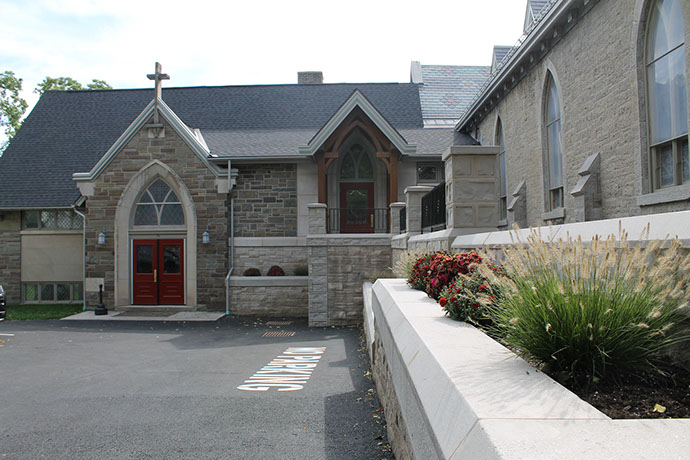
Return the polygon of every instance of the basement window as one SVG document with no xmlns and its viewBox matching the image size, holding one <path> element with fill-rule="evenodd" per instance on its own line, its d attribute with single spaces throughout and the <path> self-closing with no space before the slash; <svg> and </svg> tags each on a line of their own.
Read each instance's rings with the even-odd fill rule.
<svg viewBox="0 0 690 460">
<path fill-rule="evenodd" d="M 83 300 L 83 283 L 64 282 L 52 283 L 29 282 L 31 283 L 24 283 L 22 291 L 24 303 L 66 303 L 79 302 Z"/>
</svg>

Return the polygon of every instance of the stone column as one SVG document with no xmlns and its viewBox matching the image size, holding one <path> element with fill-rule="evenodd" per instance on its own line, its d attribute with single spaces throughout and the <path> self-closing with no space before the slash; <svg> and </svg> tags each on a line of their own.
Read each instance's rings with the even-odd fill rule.
<svg viewBox="0 0 690 460">
<path fill-rule="evenodd" d="M 326 227 L 327 205 L 319 203 L 313 203 L 308 205 L 308 235 L 321 234 L 326 234 Z"/>
<path fill-rule="evenodd" d="M 407 231 L 408 234 L 420 234 L 422 230 L 422 207 L 421 203 L 422 197 L 431 191 L 434 187 L 426 186 L 410 186 L 405 189 L 406 205 Z"/>
<path fill-rule="evenodd" d="M 501 149 L 497 146 L 454 146 L 449 148 L 443 156 L 445 166 L 447 229 L 452 231 L 457 230 L 457 234 L 479 233 L 485 231 L 496 230 L 498 223 L 498 173 L 497 156 Z"/>
<path fill-rule="evenodd" d="M 399 234 L 401 232 L 400 225 L 400 214 L 402 210 L 406 208 L 406 203 L 402 202 L 395 202 L 390 204 L 391 227 L 390 232 L 393 235 Z"/>
<path fill-rule="evenodd" d="M 309 276 L 308 293 L 309 303 L 309 325 L 313 327 L 328 327 L 328 254 L 326 228 L 327 205 L 319 203 L 308 204 L 308 225 L 309 233 L 307 237 Z"/>
</svg>

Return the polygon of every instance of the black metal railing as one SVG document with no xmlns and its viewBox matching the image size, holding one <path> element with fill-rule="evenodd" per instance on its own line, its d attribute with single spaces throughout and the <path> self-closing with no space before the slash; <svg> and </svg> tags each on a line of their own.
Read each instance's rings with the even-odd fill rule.
<svg viewBox="0 0 690 460">
<path fill-rule="evenodd" d="M 434 231 L 446 228 L 445 184 L 446 182 L 442 182 L 422 198 L 422 231 Z"/>
<path fill-rule="evenodd" d="M 405 233 L 407 229 L 406 224 L 407 224 L 406 219 L 406 207 L 405 207 L 400 210 L 400 223 L 399 221 L 400 227 L 400 233 Z"/>
<path fill-rule="evenodd" d="M 390 210 L 387 208 L 328 208 L 328 216 L 327 229 L 328 233 L 389 233 L 389 228 Z"/>
</svg>

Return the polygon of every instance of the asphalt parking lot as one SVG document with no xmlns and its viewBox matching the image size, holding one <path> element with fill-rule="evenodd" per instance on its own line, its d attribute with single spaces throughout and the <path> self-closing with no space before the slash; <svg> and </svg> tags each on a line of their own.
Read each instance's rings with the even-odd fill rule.
<svg viewBox="0 0 690 460">
<path fill-rule="evenodd" d="M 88 321 L 17 321 L 0 323 L 0 459 L 68 458 L 73 459 L 156 458 L 281 459 L 390 459 L 385 437 L 385 421 L 368 373 L 368 363 L 358 328 L 309 329 L 301 320 L 279 325 L 258 319 L 224 318 L 216 322 L 199 323 Z"/>
</svg>

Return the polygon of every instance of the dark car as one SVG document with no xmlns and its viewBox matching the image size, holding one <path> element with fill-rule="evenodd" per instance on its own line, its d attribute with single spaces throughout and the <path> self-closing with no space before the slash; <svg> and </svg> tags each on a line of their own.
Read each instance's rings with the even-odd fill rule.
<svg viewBox="0 0 690 460">
<path fill-rule="evenodd" d="M 6 315 L 5 307 L 6 305 L 6 298 L 5 293 L 1 285 L 0 286 L 0 320 L 4 320 Z"/>
</svg>

